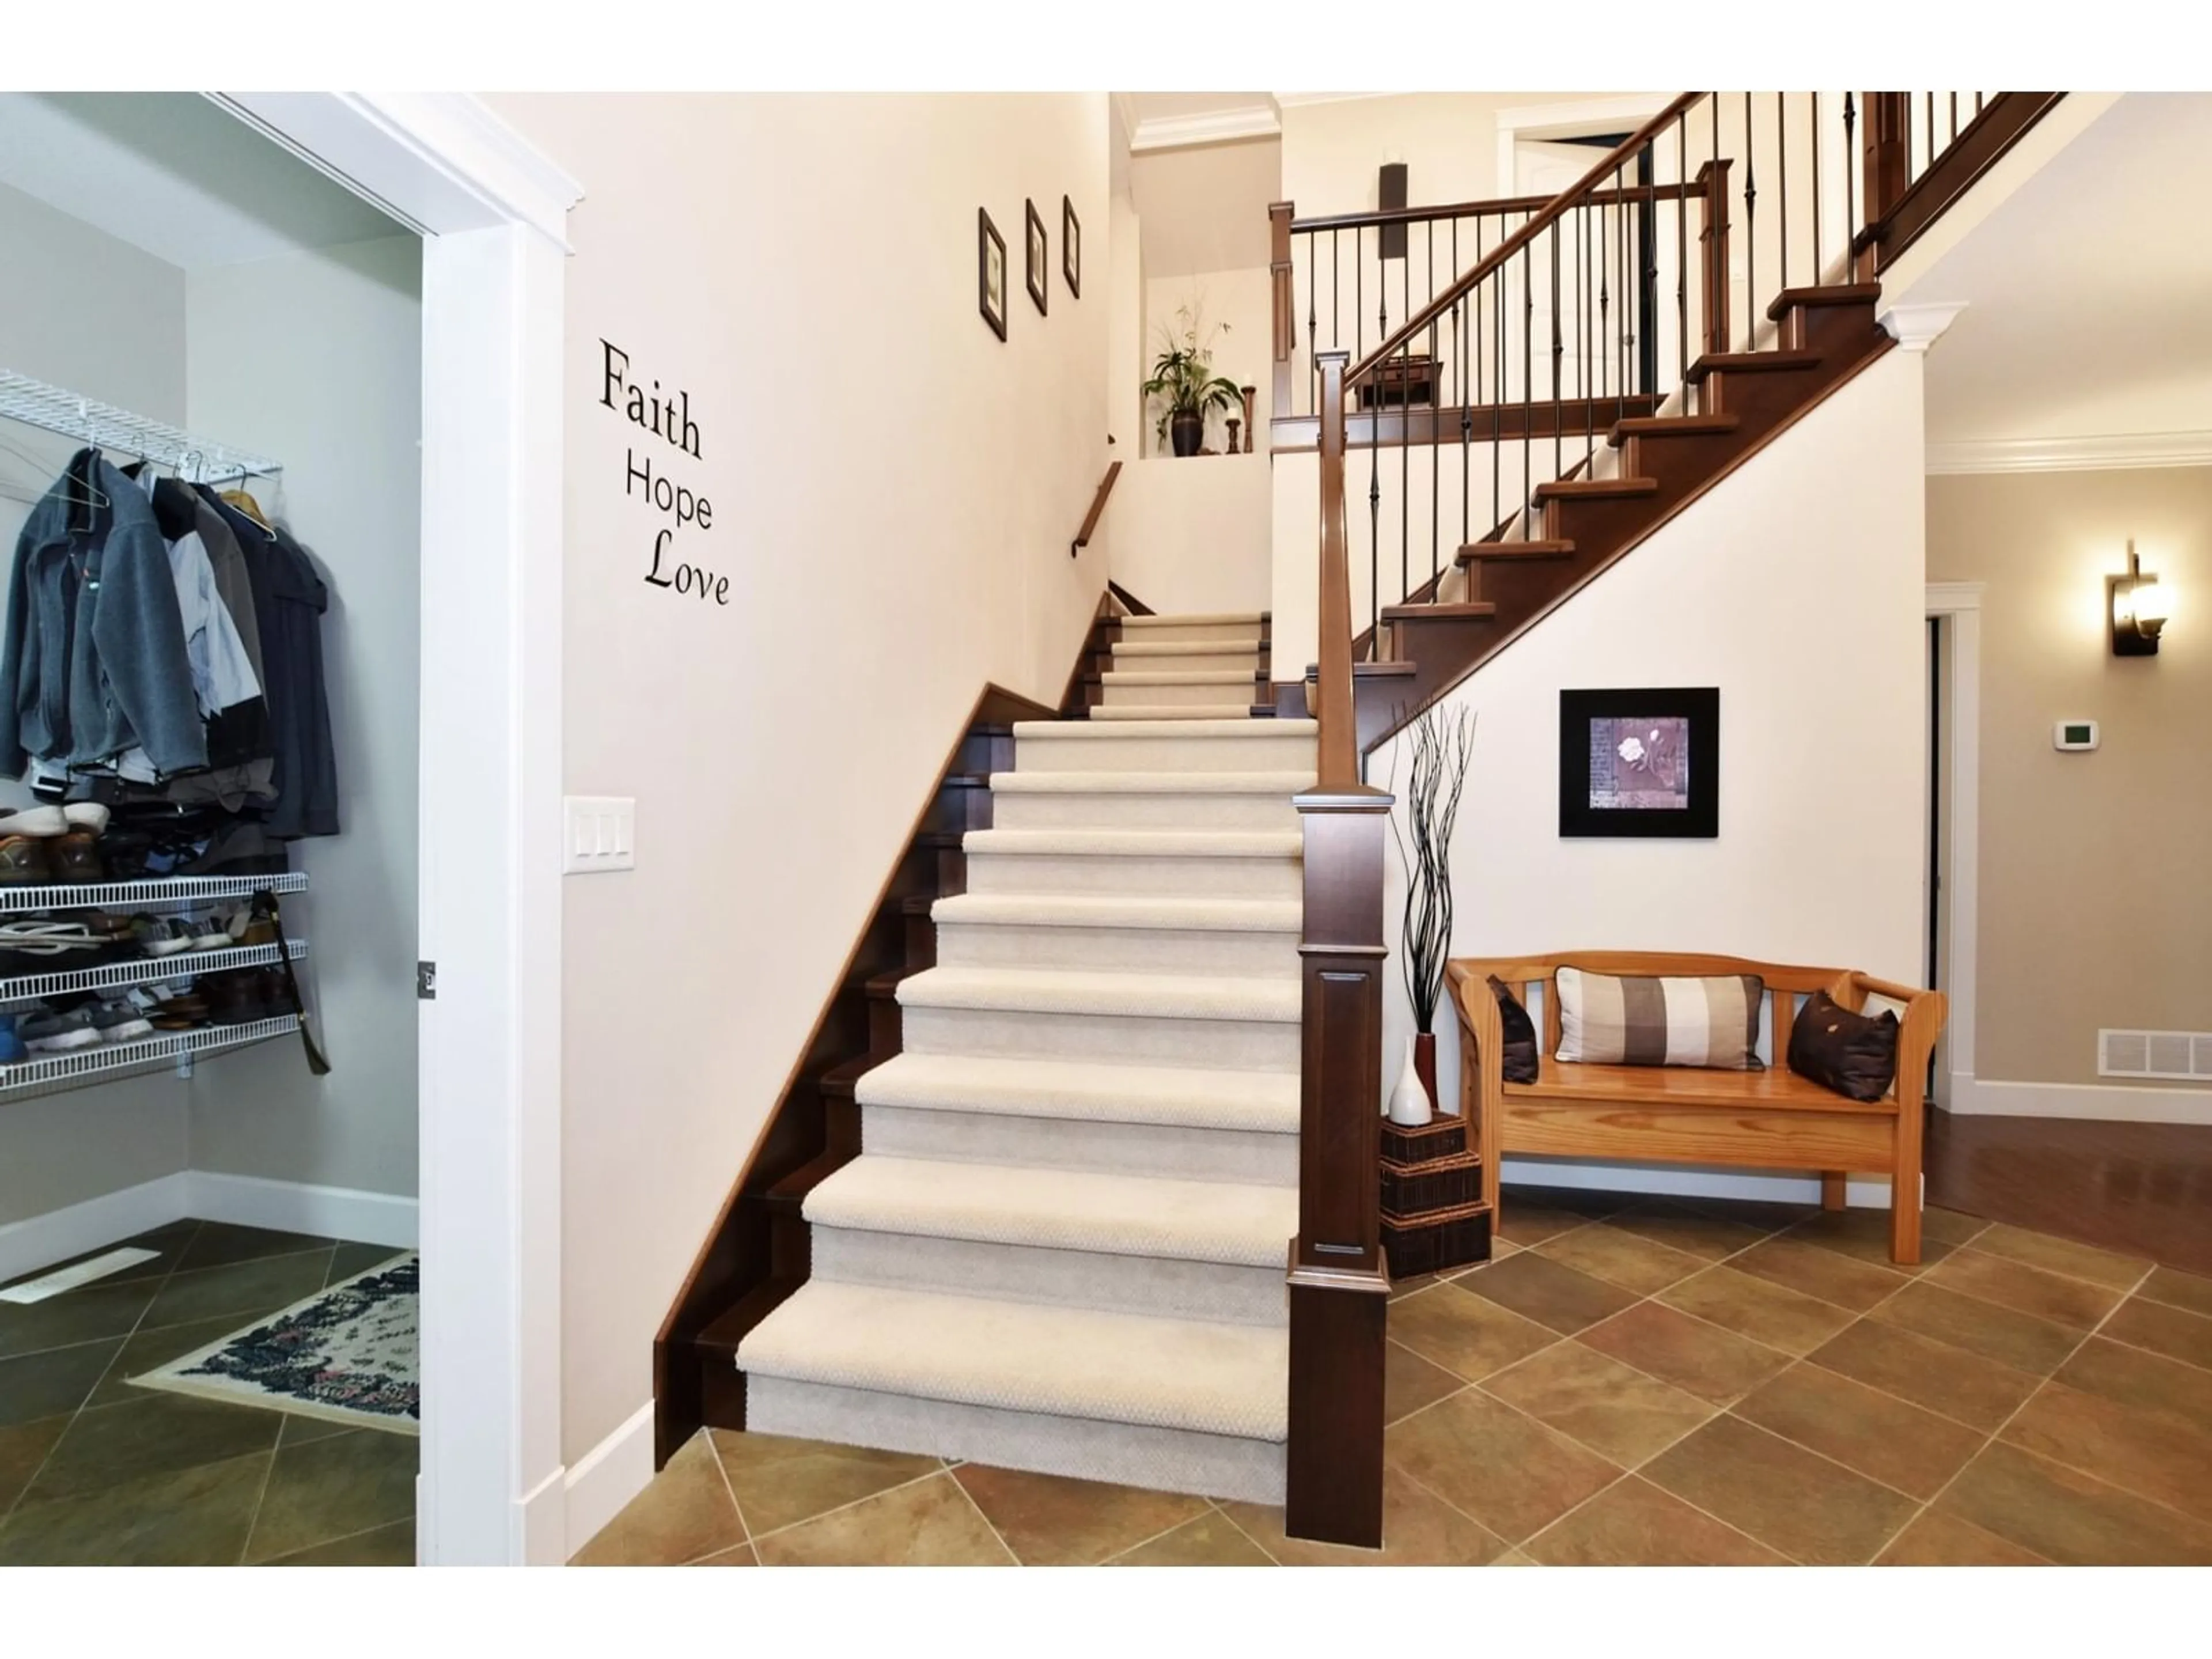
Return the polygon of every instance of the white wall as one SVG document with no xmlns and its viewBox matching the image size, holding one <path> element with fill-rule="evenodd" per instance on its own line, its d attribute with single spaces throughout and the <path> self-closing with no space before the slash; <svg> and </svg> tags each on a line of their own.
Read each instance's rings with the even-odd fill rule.
<svg viewBox="0 0 2212 1659">
<path fill-rule="evenodd" d="M 1269 457 L 1257 452 L 1250 455 L 1148 459 L 1123 468 L 1107 511 L 1114 525 L 1110 571 L 1118 585 L 1160 614 L 1261 611 L 1269 608 L 1273 577 Z M 1277 663 L 1276 678 L 1294 678 Z"/>
<path fill-rule="evenodd" d="M 1833 964 L 1917 983 L 1920 975 L 1925 737 L 1921 357 L 1893 350 L 1450 694 L 1442 707 L 1477 710 L 1477 738 L 1453 853 L 1455 956 L 1547 953 L 1578 948 L 1707 951 L 1787 963 Z M 1557 832 L 1558 696 L 1563 688 L 1717 686 L 1721 693 L 1720 836 L 1711 841 L 1562 839 Z M 1385 1060 L 1394 1076 L 1413 1024 L 1398 968 L 1403 883 L 1394 851 L 1388 915 L 1392 960 L 1385 1016 Z M 1456 1022 L 1440 1010 L 1438 1079 L 1456 1079 Z M 1369 781 L 1388 788 L 1401 740 L 1370 757 Z"/>
<path fill-rule="evenodd" d="M 1109 114 L 1104 96 L 626 96 L 495 95 L 499 112 L 583 183 L 568 272 L 566 777 L 573 792 L 637 797 L 636 871 L 569 883 L 564 912 L 563 1455 L 572 1462 L 617 1430 L 650 1397 L 650 1342 L 764 1122 L 918 810 L 985 681 L 1056 702 L 1106 581 L 1106 549 L 1066 551 L 1108 460 Z M 659 515 L 623 493 L 629 448 L 713 501 L 712 526 L 683 532 L 673 552 L 730 578 L 726 607 L 646 585 Z M 633 378 L 688 391 L 702 453 L 687 458 L 600 404 L 604 338 L 629 354 Z M 1001 343 L 976 314 L 976 210 L 988 207 L 1009 246 L 1009 341 Z M 1021 284 L 1024 197 L 1035 198 L 1051 230 L 1051 313 L 1039 316 Z M 1059 280 L 1059 198 L 1067 193 L 1088 233 L 1084 300 Z M 701 157 L 714 158 L 714 189 L 699 188 Z"/>
<path fill-rule="evenodd" d="M 1112 197 L 1106 243 L 1107 283 L 1102 295 L 1109 311 L 1108 343 L 1109 431 L 1115 441 L 1115 457 L 1131 463 L 1146 453 L 1148 428 L 1140 388 L 1146 378 L 1146 283 L 1141 223 L 1129 197 L 1124 192 Z"/>
<path fill-rule="evenodd" d="M 1408 202 L 1418 206 L 1494 199 L 1513 194 L 1511 178 L 1500 176 L 1498 141 L 1499 112 L 1620 98 L 1619 92 L 1417 93 L 1285 106 L 1282 113 L 1282 193 L 1303 218 L 1375 210 L 1379 169 L 1388 155 L 1394 155 L 1407 165 Z"/>
<path fill-rule="evenodd" d="M 397 236 L 191 273 L 187 284 L 189 415 L 194 426 L 285 461 L 281 489 L 255 480 L 252 489 L 313 554 L 331 592 L 321 633 L 340 793 L 340 836 L 294 842 L 294 866 L 310 874 L 309 891 L 285 903 L 286 927 L 311 940 L 300 972 L 332 1072 L 313 1079 L 296 1042 L 268 1044 L 198 1068 L 191 1085 L 194 1169 L 410 1197 L 416 1191 L 416 919 L 420 579 L 421 242 Z"/>
<path fill-rule="evenodd" d="M 181 270 L 12 189 L 0 188 L 0 364 L 155 418 L 181 422 L 185 414 L 185 284 Z M 156 1075 L 0 1105 L 0 1226 L 181 1171 L 187 1164 L 188 1127 L 185 1086 L 173 1077 Z M 22 454 L 0 453 L 0 543 L 10 558 L 29 506 L 67 463 L 76 445 L 27 427 L 0 421 L 0 441 Z M 0 783 L 0 805 L 18 806 L 29 798 L 19 783 Z"/>
</svg>

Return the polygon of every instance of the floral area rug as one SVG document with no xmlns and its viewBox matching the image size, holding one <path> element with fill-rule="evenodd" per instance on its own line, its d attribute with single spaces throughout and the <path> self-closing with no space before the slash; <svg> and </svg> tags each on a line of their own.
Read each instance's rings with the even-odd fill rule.
<svg viewBox="0 0 2212 1659">
<path fill-rule="evenodd" d="M 419 1432 L 419 1257 L 410 1253 L 339 1283 L 234 1334 L 129 1381 L 139 1386 L 412 1434 Z"/>
</svg>

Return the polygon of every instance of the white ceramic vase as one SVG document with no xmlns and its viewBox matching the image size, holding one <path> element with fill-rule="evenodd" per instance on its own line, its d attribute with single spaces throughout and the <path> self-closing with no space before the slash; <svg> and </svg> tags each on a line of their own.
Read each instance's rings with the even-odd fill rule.
<svg viewBox="0 0 2212 1659">
<path fill-rule="evenodd" d="M 1407 1038 L 1403 1066 L 1387 1103 L 1387 1115 L 1393 1123 L 1403 1127 L 1421 1127 L 1431 1121 L 1431 1104 L 1416 1066 L 1413 1039 Z"/>
</svg>

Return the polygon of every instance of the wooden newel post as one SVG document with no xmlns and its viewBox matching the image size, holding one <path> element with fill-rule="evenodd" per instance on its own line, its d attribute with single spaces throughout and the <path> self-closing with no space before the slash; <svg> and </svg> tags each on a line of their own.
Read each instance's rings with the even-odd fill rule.
<svg viewBox="0 0 2212 1659">
<path fill-rule="evenodd" d="M 1696 182 L 1705 191 L 1705 223 L 1701 236 L 1701 266 L 1705 320 L 1704 352 L 1720 355 L 1730 349 L 1730 301 L 1729 178 L 1731 160 L 1723 159 L 1706 163 L 1699 171 Z"/>
<path fill-rule="evenodd" d="M 1381 1546 L 1385 1345 L 1389 1279 L 1380 1245 L 1378 1133 L 1381 1081 L 1385 837 L 1392 797 L 1360 781 L 1352 702 L 1352 635 L 1343 496 L 1345 354 L 1321 354 L 1322 515 L 1318 667 L 1313 697 L 1320 726 L 1316 786 L 1297 798 L 1304 850 L 1299 1222 L 1289 1262 L 1290 1352 L 1286 1527 L 1291 1536 L 1371 1548 Z"/>
<path fill-rule="evenodd" d="M 1291 414 L 1291 361 L 1295 349 L 1296 337 L 1291 231 L 1294 207 L 1287 201 L 1270 204 L 1272 301 L 1273 416 L 1285 417 Z"/>
</svg>

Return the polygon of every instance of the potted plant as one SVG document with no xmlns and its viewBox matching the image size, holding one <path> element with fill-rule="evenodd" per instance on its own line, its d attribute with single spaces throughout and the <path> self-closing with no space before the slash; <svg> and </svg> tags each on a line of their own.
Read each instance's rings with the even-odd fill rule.
<svg viewBox="0 0 2212 1659">
<path fill-rule="evenodd" d="M 1425 1100 L 1407 1098 L 1415 1092 L 1404 1075 L 1386 1107 L 1395 1122 L 1426 1122 L 1437 1106 L 1434 1026 L 1443 993 L 1454 926 L 1449 857 L 1456 816 L 1471 756 L 1476 715 L 1473 709 L 1449 711 L 1434 704 L 1407 728 L 1406 744 L 1412 753 L 1411 776 L 1401 801 L 1407 825 L 1401 830 L 1396 812 L 1390 818 L 1407 882 L 1401 964 L 1418 1028 L 1406 1062 Z M 1395 754 L 1391 784 L 1395 793 Z"/>
<path fill-rule="evenodd" d="M 1211 350 L 1214 336 L 1229 331 L 1227 324 L 1218 325 L 1200 338 L 1201 318 L 1193 306 L 1177 309 L 1178 330 L 1162 325 L 1162 349 L 1152 366 L 1152 375 L 1141 388 L 1148 403 L 1159 398 L 1164 405 L 1156 422 L 1156 435 L 1170 443 L 1176 457 L 1195 456 L 1201 447 L 1207 414 L 1214 409 L 1230 410 L 1242 407 L 1242 393 L 1234 381 L 1213 373 Z"/>
</svg>

